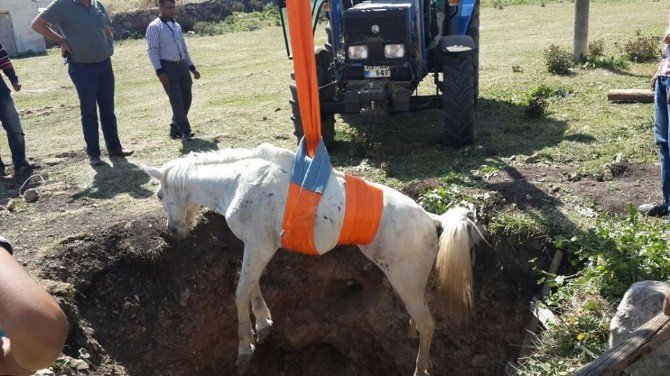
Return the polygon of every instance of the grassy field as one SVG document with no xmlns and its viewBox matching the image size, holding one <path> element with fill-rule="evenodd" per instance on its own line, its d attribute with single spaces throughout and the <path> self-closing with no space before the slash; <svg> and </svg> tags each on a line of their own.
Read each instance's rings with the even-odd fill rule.
<svg viewBox="0 0 670 376">
<path fill-rule="evenodd" d="M 459 149 L 445 149 L 439 145 L 443 118 L 439 109 L 395 116 L 382 126 L 366 127 L 355 117 L 337 117 L 338 144 L 331 152 L 336 167 L 400 189 L 417 180 L 439 180 L 443 187 L 434 196 L 424 195 L 423 205 L 441 211 L 445 202 L 458 197 L 481 199 L 487 195 L 482 183 L 504 170 L 531 171 L 555 167 L 575 171 L 586 177 L 601 177 L 608 170 L 604 166 L 621 154 L 631 162 L 654 167 L 658 156 L 652 139 L 652 104 L 609 104 L 605 93 L 612 88 L 646 88 L 657 63 L 631 64 L 627 70 L 614 70 L 574 68 L 571 76 L 548 75 L 542 54 L 552 43 L 571 50 L 573 4 L 556 2 L 520 4 L 502 0 L 486 2 L 481 14 L 480 97 L 476 115 L 478 138 L 474 145 Z M 270 26 L 257 31 L 187 39 L 190 52 L 203 77 L 194 84 L 194 101 L 190 118 L 197 140 L 185 145 L 167 138 L 171 109 L 147 58 L 145 40 L 119 41 L 113 60 L 117 83 L 116 102 L 120 133 L 124 146 L 137 151 L 129 160 L 96 170 L 87 165 L 75 90 L 55 49 L 42 56 L 14 60 L 24 90 L 14 96 L 26 135 L 27 154 L 43 166 L 38 172 L 46 179 L 45 192 L 64 191 L 75 200 L 86 199 L 94 206 L 74 209 L 53 208 L 47 211 L 23 203 L 16 212 L 0 211 L 0 233 L 12 239 L 23 239 L 27 233 L 50 236 L 54 241 L 96 224 L 137 216 L 144 212 L 161 210 L 152 195 L 154 187 L 138 165 L 159 165 L 189 151 L 234 147 L 253 147 L 264 141 L 292 149 L 295 145 L 288 101 L 291 63 L 286 57 L 280 28 Z M 491 231 L 520 239 L 537 238 L 548 241 L 568 228 L 588 229 L 596 224 L 587 198 L 567 193 L 548 206 L 523 208 L 511 202 L 501 212 L 488 214 Z M 608 56 L 620 56 L 622 46 L 637 32 L 659 36 L 663 33 L 667 4 L 650 0 L 591 2 L 589 40 L 604 39 Z M 530 93 L 542 85 L 566 94 L 550 98 L 547 117 L 536 120 L 527 119 L 523 113 Z M 431 76 L 420 86 L 420 93 L 433 94 L 435 90 Z M 16 197 L 16 191 L 0 184 L 0 198 Z M 35 238 L 18 243 L 27 247 L 49 247 Z M 3 136 L 0 142 L 0 155 L 9 160 L 9 151 Z M 111 10 L 121 1 L 106 1 Z M 112 213 L 108 219 L 99 213 Z M 622 195 L 613 188 L 612 195 Z M 659 199 L 654 191 L 649 197 Z"/>
</svg>

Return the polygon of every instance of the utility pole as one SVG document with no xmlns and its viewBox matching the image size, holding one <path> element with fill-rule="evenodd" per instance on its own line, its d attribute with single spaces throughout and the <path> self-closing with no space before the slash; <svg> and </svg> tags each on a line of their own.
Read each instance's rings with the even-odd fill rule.
<svg viewBox="0 0 670 376">
<path fill-rule="evenodd" d="M 589 5 L 589 0 L 575 0 L 575 14 L 574 29 L 573 52 L 574 60 L 581 63 L 585 62 L 587 55 L 588 31 Z"/>
</svg>

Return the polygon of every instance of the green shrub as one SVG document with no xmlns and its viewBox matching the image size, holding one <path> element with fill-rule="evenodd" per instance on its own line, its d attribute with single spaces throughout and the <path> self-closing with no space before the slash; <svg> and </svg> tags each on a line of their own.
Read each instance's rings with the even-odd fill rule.
<svg viewBox="0 0 670 376">
<path fill-rule="evenodd" d="M 598 219 L 594 228 L 568 239 L 559 236 L 555 240 L 555 247 L 565 251 L 573 265 L 583 267 L 578 273 L 568 276 L 554 276 L 552 283 L 553 290 L 546 302 L 558 317 L 556 322 L 539 335 L 535 348 L 529 356 L 521 361 L 521 368 L 516 375 L 541 376 L 569 375 L 604 352 L 609 334 L 608 328 L 616 306 L 632 283 L 644 280 L 668 280 L 670 276 L 670 245 L 667 240 L 670 236 L 670 226 L 643 217 L 630 205 L 628 218 L 620 220 L 604 215 Z"/>
<path fill-rule="evenodd" d="M 201 35 L 217 35 L 234 32 L 243 32 L 256 30 L 269 25 L 277 26 L 279 22 L 278 12 L 275 7 L 269 5 L 261 12 L 253 12 L 249 13 L 241 12 L 235 12 L 220 22 L 196 22 L 193 26 L 193 31 Z"/>
<path fill-rule="evenodd" d="M 658 38 L 650 35 L 642 35 L 641 31 L 637 29 L 635 38 L 628 41 L 625 45 L 624 50 L 629 60 L 640 63 L 641 62 L 650 62 L 655 60 L 660 56 Z"/>
<path fill-rule="evenodd" d="M 602 279 L 602 296 L 615 301 L 621 298 L 627 289 L 635 282 L 643 280 L 670 280 L 670 245 L 666 239 L 670 239 L 670 229 L 648 221 L 641 217 L 635 209 L 629 206 L 629 217 L 621 222 L 615 221 L 605 216 L 599 219 L 595 228 L 588 231 L 571 239 L 559 238 L 556 242 L 556 246 L 567 251 L 572 257 L 572 261 L 575 265 L 582 264 L 586 266 L 585 273 L 587 277 Z"/>
<path fill-rule="evenodd" d="M 587 69 L 598 68 L 610 70 L 623 70 L 628 69 L 629 65 L 629 61 L 625 57 L 621 56 L 613 56 L 605 57 L 598 56 L 594 57 L 589 57 L 583 67 Z"/>
<path fill-rule="evenodd" d="M 552 44 L 544 53 L 545 61 L 546 66 L 549 73 L 564 75 L 571 73 L 570 69 L 575 65 L 572 54 L 558 46 Z"/>
<path fill-rule="evenodd" d="M 538 119 L 546 116 L 550 98 L 559 97 L 564 97 L 572 93 L 571 89 L 564 86 L 552 87 L 545 84 L 541 84 L 526 95 L 524 113 L 527 119 Z"/>
<path fill-rule="evenodd" d="M 599 39 L 593 41 L 588 44 L 588 56 L 589 58 L 596 57 L 601 57 L 605 56 L 605 43 L 604 39 Z"/>
</svg>

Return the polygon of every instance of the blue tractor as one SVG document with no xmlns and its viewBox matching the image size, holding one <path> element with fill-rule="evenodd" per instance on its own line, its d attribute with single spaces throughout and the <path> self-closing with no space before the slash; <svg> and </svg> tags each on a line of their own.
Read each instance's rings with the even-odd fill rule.
<svg viewBox="0 0 670 376">
<path fill-rule="evenodd" d="M 474 109 L 478 94 L 479 39 L 479 0 L 312 0 L 312 31 L 316 30 L 319 18 L 326 19 L 326 45 L 315 48 L 322 126 L 322 136 L 327 146 L 335 140 L 335 113 L 360 114 L 365 124 L 382 124 L 390 114 L 429 108 L 441 108 L 444 113 L 444 144 L 453 147 L 469 144 L 475 140 Z M 290 85 L 291 95 L 292 117 L 298 141 L 303 135 L 295 82 Z M 418 85 L 429 74 L 433 75 L 437 94 L 426 96 L 415 95 Z M 286 10 L 286 0 L 277 0 L 280 11 L 287 53 L 291 57 Z"/>
</svg>

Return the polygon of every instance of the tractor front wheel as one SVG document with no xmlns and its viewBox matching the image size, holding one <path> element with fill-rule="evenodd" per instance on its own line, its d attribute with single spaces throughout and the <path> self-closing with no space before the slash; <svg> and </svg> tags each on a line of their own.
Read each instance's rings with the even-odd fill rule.
<svg viewBox="0 0 670 376">
<path fill-rule="evenodd" d="M 475 138 L 474 119 L 475 87 L 474 82 L 475 78 L 473 60 L 473 51 L 468 49 L 460 52 L 445 53 L 443 57 L 443 109 L 445 118 L 444 123 L 444 142 L 446 146 L 459 147 L 472 143 Z"/>
</svg>

